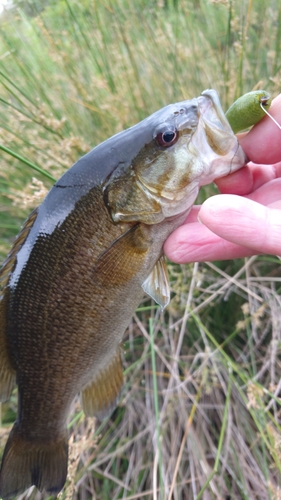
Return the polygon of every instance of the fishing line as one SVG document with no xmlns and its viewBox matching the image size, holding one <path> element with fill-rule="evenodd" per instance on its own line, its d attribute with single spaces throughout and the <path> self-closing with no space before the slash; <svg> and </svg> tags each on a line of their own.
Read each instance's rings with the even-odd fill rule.
<svg viewBox="0 0 281 500">
<path fill-rule="evenodd" d="M 281 131 L 281 126 L 270 113 L 266 110 L 261 102 L 260 101 L 260 106 L 263 110 L 269 117 L 277 126 Z M 280 260 L 281 260 L 281 256 L 276 255 L 278 256 L 276 257 Z"/>
<path fill-rule="evenodd" d="M 269 117 L 277 126 L 281 131 L 281 126 L 275 119 L 265 108 L 261 102 L 260 101 L 260 106 L 262 109 Z"/>
</svg>

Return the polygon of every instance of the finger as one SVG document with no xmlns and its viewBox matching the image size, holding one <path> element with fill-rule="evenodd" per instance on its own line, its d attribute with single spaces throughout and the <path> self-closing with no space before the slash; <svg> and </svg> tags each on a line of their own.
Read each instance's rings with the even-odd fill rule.
<svg viewBox="0 0 281 500">
<path fill-rule="evenodd" d="M 202 224 L 198 222 L 194 222 L 189 224 L 184 224 L 174 231 L 166 241 L 164 245 L 164 252 L 171 261 L 178 263 L 182 263 L 201 262 L 215 260 L 223 260 L 244 257 L 253 255 L 256 252 L 227 241 L 219 237 Z"/>
<path fill-rule="evenodd" d="M 277 146 L 280 144 L 281 136 L 281 131 L 275 123 L 266 115 L 260 122 L 251 129 L 249 133 L 239 138 L 240 144 L 250 160 L 257 163 L 273 164 L 281 161 L 281 149 Z M 281 93 L 273 101 L 269 111 L 278 123 L 281 123 Z"/>
<path fill-rule="evenodd" d="M 215 182 L 220 192 L 224 194 L 226 193 L 230 194 L 245 195 L 249 193 L 253 190 L 253 175 L 251 170 L 247 165 L 239 170 L 224 177 L 216 179 Z"/>
<path fill-rule="evenodd" d="M 281 162 L 272 165 L 268 165 L 262 164 L 259 165 L 252 163 L 249 164 L 249 168 L 251 169 L 253 177 L 253 188 L 252 186 L 253 191 L 260 187 L 262 185 L 272 180 L 277 179 L 281 177 Z M 280 140 L 281 138 L 281 130 L 280 132 Z"/>
<path fill-rule="evenodd" d="M 257 253 L 267 253 L 277 255 L 281 254 L 281 222 L 280 211 L 276 209 L 266 207 L 249 199 L 231 195 L 219 195 L 208 199 L 202 206 L 199 215 L 201 221 L 213 232 L 222 238 L 232 242 L 246 247 Z"/>
<path fill-rule="evenodd" d="M 246 195 L 257 189 L 262 185 L 281 176 L 281 162 L 273 165 L 260 165 L 250 162 L 248 165 L 237 171 L 225 177 L 220 178 L 215 181 L 219 189 L 222 194 L 229 194 Z"/>
<path fill-rule="evenodd" d="M 184 224 L 186 224 L 194 222 L 198 222 L 198 214 L 201 208 L 201 205 L 194 205 L 191 209 L 187 217 L 184 222 Z"/>
<path fill-rule="evenodd" d="M 247 194 L 246 198 L 266 206 L 272 206 L 272 204 L 281 200 L 281 178 L 278 178 L 266 183 L 248 195 Z M 281 219 L 281 213 L 280 216 Z"/>
</svg>

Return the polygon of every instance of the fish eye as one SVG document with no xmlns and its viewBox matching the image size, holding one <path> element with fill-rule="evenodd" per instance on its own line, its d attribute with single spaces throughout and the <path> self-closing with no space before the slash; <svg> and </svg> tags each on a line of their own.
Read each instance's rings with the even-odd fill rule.
<svg viewBox="0 0 281 500">
<path fill-rule="evenodd" d="M 176 143 L 178 139 L 178 131 L 175 129 L 167 129 L 167 130 L 160 132 L 156 135 L 156 140 L 159 146 L 165 147 L 169 147 Z"/>
</svg>

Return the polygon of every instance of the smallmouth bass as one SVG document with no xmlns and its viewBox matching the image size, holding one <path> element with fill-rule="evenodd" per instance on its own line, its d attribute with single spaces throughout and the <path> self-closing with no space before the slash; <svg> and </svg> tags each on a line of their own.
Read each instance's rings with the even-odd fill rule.
<svg viewBox="0 0 281 500">
<path fill-rule="evenodd" d="M 131 128 L 108 139 L 79 160 L 56 182 L 43 202 L 29 217 L 18 236 L 0 274 L 0 402 L 8 399 L 16 382 L 18 386 L 18 415 L 5 447 L 0 473 L 0 496 L 5 500 L 22 492 L 32 485 L 55 495 L 63 488 L 67 473 L 68 443 L 66 426 L 71 403 L 79 392 L 86 416 L 105 417 L 117 404 L 123 382 L 120 344 L 125 330 L 145 291 L 164 308 L 169 301 L 169 287 L 162 247 L 168 235 L 184 221 L 197 196 L 200 187 L 245 165 L 246 158 L 223 112 L 216 92 L 208 89 L 197 98 L 167 106 Z"/>
</svg>

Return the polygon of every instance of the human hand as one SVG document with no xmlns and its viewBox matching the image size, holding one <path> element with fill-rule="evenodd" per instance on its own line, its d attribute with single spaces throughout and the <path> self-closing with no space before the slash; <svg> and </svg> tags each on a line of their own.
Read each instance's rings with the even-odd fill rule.
<svg viewBox="0 0 281 500">
<path fill-rule="evenodd" d="M 267 115 L 249 133 L 238 136 L 240 143 L 251 162 L 240 170 L 223 178 L 217 179 L 216 184 L 222 194 L 211 197 L 200 206 L 193 207 L 184 224 L 174 231 L 168 238 L 164 246 L 164 252 L 169 259 L 178 263 L 198 262 L 212 260 L 230 259 L 264 253 L 276 255 L 281 255 L 281 131 Z M 269 113 L 280 123 L 281 119 L 281 94 L 274 99 Z"/>
</svg>

